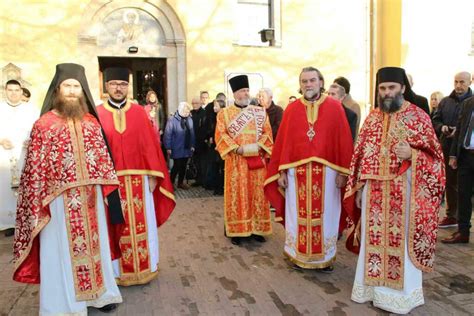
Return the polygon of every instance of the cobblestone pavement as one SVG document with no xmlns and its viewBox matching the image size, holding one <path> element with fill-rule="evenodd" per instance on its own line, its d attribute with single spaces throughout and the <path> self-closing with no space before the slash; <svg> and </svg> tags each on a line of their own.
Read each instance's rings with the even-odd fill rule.
<svg viewBox="0 0 474 316">
<path fill-rule="evenodd" d="M 343 240 L 338 243 L 339 252 L 333 275 L 309 270 L 303 271 L 293 269 L 282 255 L 284 232 L 282 225 L 274 224 L 274 233 L 263 245 L 249 240 L 239 247 L 233 245 L 223 235 L 223 197 L 214 197 L 207 192 L 208 197 L 196 198 L 202 191 L 195 189 L 185 192 L 177 192 L 178 200 L 177 207 L 170 219 L 159 231 L 160 239 L 160 276 L 148 285 L 121 288 L 124 301 L 112 315 L 332 315 L 390 315 L 368 304 L 355 304 L 350 299 L 357 257 L 345 250 Z M 474 242 L 468 244 L 448 246 L 438 243 L 435 272 L 424 275 L 424 292 L 426 304 L 412 311 L 411 315 L 474 315 Z M 11 246 L 12 238 L 0 237 L 0 315 L 38 315 L 38 286 L 20 284 L 12 281 Z M 447 236 L 454 229 L 440 230 L 439 238 Z M 89 315 L 105 315 L 94 309 L 89 309 Z"/>
</svg>

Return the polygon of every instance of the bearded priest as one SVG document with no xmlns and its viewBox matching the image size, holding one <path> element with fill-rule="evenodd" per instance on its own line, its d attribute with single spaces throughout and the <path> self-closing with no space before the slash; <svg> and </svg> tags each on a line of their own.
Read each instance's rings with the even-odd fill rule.
<svg viewBox="0 0 474 316">
<path fill-rule="evenodd" d="M 115 282 L 111 260 L 119 257 L 120 251 L 113 235 L 124 223 L 118 192 L 119 183 L 88 86 L 83 67 L 76 64 L 59 64 L 43 104 L 42 115 L 33 125 L 24 168 L 20 180 L 14 244 L 14 280 L 24 283 L 40 283 L 40 315 L 87 315 L 87 307 L 92 306 L 107 312 L 114 310 L 122 298 Z"/>
<path fill-rule="evenodd" d="M 407 76 L 402 68 L 392 67 L 384 67 L 377 72 L 376 89 L 376 109 L 369 114 L 359 134 L 351 164 L 351 173 L 349 178 L 345 198 L 356 196 L 356 204 L 362 213 L 349 212 L 355 227 L 347 245 L 355 251 L 360 246 L 355 279 L 352 292 L 352 300 L 359 303 L 372 301 L 375 306 L 390 312 L 400 314 L 408 313 L 414 308 L 425 303 L 422 288 L 422 271 L 433 271 L 433 266 L 438 226 L 438 214 L 445 186 L 445 171 L 442 151 L 431 122 L 429 115 L 412 103 L 412 95 Z"/>
<path fill-rule="evenodd" d="M 324 89 L 324 80 L 320 71 L 313 67 L 304 67 L 300 73 L 299 82 L 303 97 L 289 105 L 284 112 L 282 120 L 268 169 L 267 178 L 265 182 L 265 195 L 275 208 L 275 220 L 280 222 L 285 226 L 286 234 L 284 253 L 292 263 L 301 268 L 310 269 L 318 269 L 328 273 L 332 272 L 337 250 L 336 243 L 338 238 L 339 222 L 342 206 L 342 189 L 346 183 L 353 146 L 351 131 L 341 103 L 323 93 Z"/>
</svg>

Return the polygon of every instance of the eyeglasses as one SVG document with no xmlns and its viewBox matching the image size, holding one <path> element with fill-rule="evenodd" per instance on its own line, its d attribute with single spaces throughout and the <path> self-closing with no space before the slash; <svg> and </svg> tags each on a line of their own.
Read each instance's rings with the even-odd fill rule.
<svg viewBox="0 0 474 316">
<path fill-rule="evenodd" d="M 123 89 L 127 88 L 129 84 L 130 83 L 125 82 L 119 83 L 113 82 L 109 82 L 108 85 L 112 88 L 118 88 L 116 87 Z"/>
</svg>

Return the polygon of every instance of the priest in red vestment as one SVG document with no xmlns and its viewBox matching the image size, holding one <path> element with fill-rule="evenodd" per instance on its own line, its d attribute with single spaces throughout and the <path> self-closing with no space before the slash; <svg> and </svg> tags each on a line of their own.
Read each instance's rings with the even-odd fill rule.
<svg viewBox="0 0 474 316">
<path fill-rule="evenodd" d="M 350 212 L 355 228 L 349 240 L 349 248 L 353 250 L 360 247 L 355 279 L 352 292 L 352 300 L 361 303 L 372 301 L 375 306 L 393 313 L 404 314 L 424 303 L 422 287 L 422 271 L 432 271 L 438 226 L 438 214 L 445 185 L 445 173 L 442 151 L 428 115 L 411 102 L 410 86 L 404 70 L 396 67 L 384 67 L 377 72 L 376 101 L 378 107 L 369 114 L 359 134 L 351 164 L 351 174 L 348 180 L 346 198 L 356 195 L 356 203 L 361 212 Z"/>
<path fill-rule="evenodd" d="M 88 86 L 83 67 L 76 64 L 59 64 L 43 105 L 42 115 L 33 126 L 19 189 L 14 247 L 14 280 L 25 283 L 40 283 L 40 315 L 77 315 L 87 314 L 87 306 L 93 306 L 105 311 L 112 311 L 122 299 L 114 278 L 112 260 L 118 257 L 120 253 L 113 234 L 124 224 L 118 192 L 119 183 Z"/>
<path fill-rule="evenodd" d="M 268 116 L 264 108 L 256 106 L 249 105 L 249 83 L 247 75 L 238 75 L 229 80 L 235 100 L 233 104 L 222 109 L 217 115 L 215 135 L 216 149 L 225 162 L 224 207 L 225 235 L 231 238 L 231 243 L 238 246 L 244 237 L 252 237 L 258 242 L 266 242 L 265 237 L 272 233 L 270 206 L 264 195 L 263 188 L 266 172 L 266 160 L 271 153 L 273 144 L 271 128 Z"/>
<path fill-rule="evenodd" d="M 351 131 L 341 103 L 322 93 L 324 80 L 319 70 L 313 67 L 305 67 L 300 74 L 299 81 L 303 97 L 289 105 L 285 110 L 269 165 L 265 187 L 265 195 L 276 210 L 275 219 L 285 225 L 286 235 L 284 252 L 291 262 L 302 268 L 321 269 L 326 272 L 331 272 L 336 255 L 336 244 L 338 237 L 339 220 L 341 212 L 341 190 L 345 184 L 353 148 Z"/>
<path fill-rule="evenodd" d="M 109 143 L 116 170 L 120 181 L 120 194 L 126 224 L 120 238 L 120 247 L 122 255 L 119 261 L 114 262 L 114 271 L 119 285 L 125 285 L 146 284 L 158 275 L 159 250 L 158 235 L 158 227 L 167 220 L 175 206 L 175 200 L 172 186 L 158 137 L 150 122 L 146 112 L 140 105 L 132 103 L 127 99 L 129 78 L 129 70 L 125 68 L 113 67 L 105 70 L 106 89 L 109 96 L 108 101 L 102 105 L 97 107 L 99 117 Z"/>
</svg>

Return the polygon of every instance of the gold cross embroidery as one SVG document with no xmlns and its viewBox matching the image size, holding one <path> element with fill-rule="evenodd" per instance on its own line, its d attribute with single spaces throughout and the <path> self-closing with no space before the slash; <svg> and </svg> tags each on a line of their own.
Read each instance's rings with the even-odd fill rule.
<svg viewBox="0 0 474 316">
<path fill-rule="evenodd" d="M 318 166 L 315 166 L 313 169 L 313 173 L 314 171 L 316 175 L 319 175 L 321 172 L 322 170 L 323 169 Z"/>
</svg>

